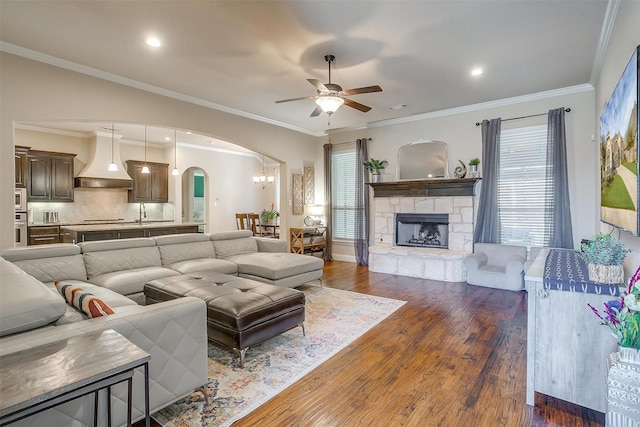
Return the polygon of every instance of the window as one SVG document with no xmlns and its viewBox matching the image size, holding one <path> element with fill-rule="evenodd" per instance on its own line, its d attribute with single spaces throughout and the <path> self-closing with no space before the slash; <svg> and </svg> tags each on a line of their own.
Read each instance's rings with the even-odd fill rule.
<svg viewBox="0 0 640 427">
<path fill-rule="evenodd" d="M 332 163 L 331 167 L 332 173 L 332 185 L 333 225 L 332 233 L 334 239 L 354 239 L 355 226 L 356 180 L 356 153 L 354 149 L 347 151 L 334 151 L 332 155 Z"/>
<path fill-rule="evenodd" d="M 547 125 L 543 125 L 502 131 L 500 137 L 500 161 L 498 179 L 498 202 L 501 232 L 501 243 L 506 244 L 513 244 L 530 246 L 546 246 L 550 240 L 551 208 L 553 201 L 552 188 L 550 176 L 547 172 Z"/>
</svg>

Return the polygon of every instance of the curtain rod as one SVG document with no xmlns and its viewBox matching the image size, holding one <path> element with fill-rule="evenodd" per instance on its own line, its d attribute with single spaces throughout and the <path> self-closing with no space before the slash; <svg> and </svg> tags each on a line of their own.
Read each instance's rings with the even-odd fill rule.
<svg viewBox="0 0 640 427">
<path fill-rule="evenodd" d="M 347 142 L 335 143 L 331 143 L 330 141 L 330 144 L 335 145 L 340 145 L 356 143 L 358 141 L 345 141 Z M 367 141 L 372 141 L 372 138 L 366 138 Z"/>
<path fill-rule="evenodd" d="M 540 116 L 546 115 L 549 113 L 539 113 L 541 114 L 536 114 L 524 116 L 516 117 L 512 118 L 502 119 L 502 121 L 506 121 L 522 119 L 527 118 L 535 117 Z M 564 112 L 570 112 L 571 110 L 571 108 L 565 108 Z M 482 123 L 478 122 L 477 121 L 476 126 L 480 126 L 481 124 Z"/>
</svg>

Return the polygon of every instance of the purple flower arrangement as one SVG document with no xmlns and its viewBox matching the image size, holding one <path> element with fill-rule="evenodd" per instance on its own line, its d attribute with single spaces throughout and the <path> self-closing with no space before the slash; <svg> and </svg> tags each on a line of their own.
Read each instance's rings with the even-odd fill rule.
<svg viewBox="0 0 640 427">
<path fill-rule="evenodd" d="M 602 314 L 601 312 L 590 304 L 588 305 L 600 320 L 600 323 L 609 327 L 620 346 L 629 348 L 640 349 L 640 268 L 639 266 L 634 275 L 629 281 L 628 287 L 619 299 L 610 301 L 604 304 L 605 308 Z"/>
</svg>

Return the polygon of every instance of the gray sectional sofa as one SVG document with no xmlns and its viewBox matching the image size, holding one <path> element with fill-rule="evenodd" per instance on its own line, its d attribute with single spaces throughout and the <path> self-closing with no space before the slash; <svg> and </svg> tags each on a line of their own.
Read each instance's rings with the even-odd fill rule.
<svg viewBox="0 0 640 427">
<path fill-rule="evenodd" d="M 216 272 L 244 277 L 275 285 L 294 287 L 322 278 L 323 261 L 314 257 L 287 253 L 287 241 L 254 237 L 250 231 L 242 230 L 227 233 L 170 235 L 151 238 L 141 238 L 26 247 L 0 251 L 0 356 L 85 333 L 114 329 L 150 354 L 150 408 L 153 413 L 205 384 L 207 380 L 207 317 L 205 301 L 189 297 L 144 306 L 144 285 L 153 280 L 197 272 Z M 92 397 L 84 397 L 19 421 L 13 425 L 79 426 L 91 424 L 93 415 Z M 106 302 L 115 312 L 111 315 L 90 319 L 83 313 L 68 305 L 55 289 L 54 282 L 60 280 L 75 284 Z M 123 424 L 126 411 L 126 386 L 112 387 L 112 411 L 115 425 Z M 142 372 L 136 371 L 134 378 L 133 416 L 136 421 L 144 416 Z M 100 405 L 99 422 L 106 420 L 106 405 Z"/>
</svg>

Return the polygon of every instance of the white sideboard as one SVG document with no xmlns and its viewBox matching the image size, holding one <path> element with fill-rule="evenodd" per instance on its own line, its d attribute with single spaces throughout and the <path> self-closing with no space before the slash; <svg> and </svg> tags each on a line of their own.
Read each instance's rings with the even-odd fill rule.
<svg viewBox="0 0 640 427">
<path fill-rule="evenodd" d="M 617 351 L 617 344 L 608 327 L 599 324 L 597 318 L 587 304 L 590 304 L 602 311 L 604 303 L 616 298 L 610 295 L 546 289 L 543 282 L 546 260 L 549 250 L 545 249 L 540 252 L 525 275 L 525 284 L 528 295 L 527 356 L 527 374 L 526 403 L 533 406 L 535 391 L 601 412 L 606 412 L 607 391 L 606 380 L 608 354 Z"/>
</svg>

